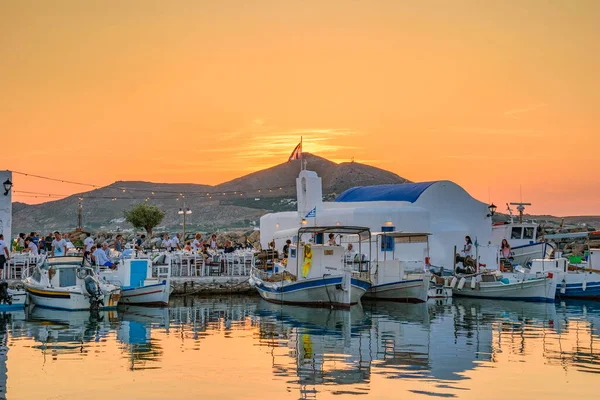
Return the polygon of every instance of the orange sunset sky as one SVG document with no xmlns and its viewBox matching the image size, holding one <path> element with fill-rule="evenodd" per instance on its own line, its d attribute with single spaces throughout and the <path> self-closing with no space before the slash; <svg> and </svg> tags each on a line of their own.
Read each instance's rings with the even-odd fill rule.
<svg viewBox="0 0 600 400">
<path fill-rule="evenodd" d="M 354 160 L 385 168 L 413 181 L 451 179 L 485 202 L 492 200 L 503 212 L 505 202 L 523 200 L 534 203 L 528 212 L 561 215 L 600 214 L 600 176 L 595 166 L 600 150 L 598 105 L 600 101 L 600 0 L 504 0 L 500 1 L 428 0 L 291 0 L 65 1 L 3 0 L 0 4 L 0 137 L 1 145 L 0 168 L 102 185 L 119 180 L 136 180 L 216 184 L 284 161 L 303 135 L 305 150 L 336 161 Z M 81 187 L 14 176 L 15 190 L 65 194 L 81 191 Z M 14 200 L 34 203 L 42 200 L 15 193 Z"/>
</svg>

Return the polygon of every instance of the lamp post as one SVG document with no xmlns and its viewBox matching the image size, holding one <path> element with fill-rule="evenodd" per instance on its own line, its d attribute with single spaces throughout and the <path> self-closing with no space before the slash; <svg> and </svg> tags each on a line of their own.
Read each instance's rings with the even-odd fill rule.
<svg viewBox="0 0 600 400">
<path fill-rule="evenodd" d="M 184 202 L 184 207 L 179 209 L 178 214 L 183 215 L 183 239 L 184 243 L 186 239 L 186 217 L 188 214 L 192 214 L 192 211 L 188 208 L 185 207 L 185 203 Z"/>
<path fill-rule="evenodd" d="M 12 183 L 10 179 L 6 179 L 3 183 L 3 187 L 5 191 L 4 194 L 4 196 L 7 196 L 11 189 L 13 184 Z"/>
<path fill-rule="evenodd" d="M 488 206 L 488 208 L 490 212 L 487 216 L 487 217 L 491 217 L 495 214 L 497 207 L 492 202 L 492 204 Z"/>
</svg>

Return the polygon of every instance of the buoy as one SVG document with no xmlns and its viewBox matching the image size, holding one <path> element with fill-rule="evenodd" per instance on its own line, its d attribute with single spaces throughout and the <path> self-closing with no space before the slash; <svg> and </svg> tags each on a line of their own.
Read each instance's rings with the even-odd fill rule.
<svg viewBox="0 0 600 400">
<path fill-rule="evenodd" d="M 477 285 L 477 281 L 476 281 L 475 277 L 472 277 L 470 287 L 471 285 L 471 289 L 475 289 Z"/>
<path fill-rule="evenodd" d="M 463 276 L 463 278 L 461 278 L 458 284 L 457 289 L 458 290 L 462 290 L 466 282 L 466 280 Z"/>
<path fill-rule="evenodd" d="M 454 289 L 457 283 L 457 277 L 453 277 L 452 282 L 451 280 L 450 286 L 453 290 Z"/>
<path fill-rule="evenodd" d="M 561 283 L 560 293 L 563 294 L 567 293 L 566 292 L 566 282 L 564 278 Z"/>
<path fill-rule="evenodd" d="M 582 284 L 582 290 L 585 291 L 587 287 L 587 282 L 584 278 L 584 280 Z"/>
</svg>

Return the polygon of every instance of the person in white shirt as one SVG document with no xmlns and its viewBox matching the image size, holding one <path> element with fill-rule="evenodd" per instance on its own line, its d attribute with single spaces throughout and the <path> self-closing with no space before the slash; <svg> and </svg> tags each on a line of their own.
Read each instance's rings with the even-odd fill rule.
<svg viewBox="0 0 600 400">
<path fill-rule="evenodd" d="M 170 239 L 168 234 L 165 234 L 163 239 L 162 242 L 161 247 L 165 248 L 168 252 L 172 251 L 173 244 L 171 240 Z"/>
<path fill-rule="evenodd" d="M 178 250 L 182 249 L 181 248 L 180 241 L 181 234 L 177 233 L 176 236 L 171 239 L 171 241 L 172 247 L 177 249 Z"/>
<path fill-rule="evenodd" d="M 85 234 L 87 236 L 83 242 L 85 249 L 86 252 L 90 252 L 91 250 L 91 248 L 94 244 L 94 240 L 95 239 L 91 238 L 91 234 L 89 232 Z"/>
<path fill-rule="evenodd" d="M 54 232 L 55 238 L 52 242 L 52 254 L 54 257 L 61 256 L 65 256 L 66 254 L 66 246 L 67 246 L 66 242 L 62 237 L 59 231 Z"/>
<path fill-rule="evenodd" d="M 194 252 L 198 252 L 202 247 L 202 245 L 201 240 L 202 236 L 200 233 L 196 233 L 195 237 L 192 243 L 192 251 Z"/>
<path fill-rule="evenodd" d="M 210 247 L 211 249 L 216 250 L 217 246 L 217 235 L 215 234 L 214 233 L 211 237 L 210 243 Z"/>
<path fill-rule="evenodd" d="M 3 234 L 0 234 L 0 275 L 3 275 L 3 269 L 5 264 L 7 260 L 10 260 L 10 255 L 7 244 L 4 240 L 4 238 Z"/>
<path fill-rule="evenodd" d="M 29 238 L 28 237 L 25 241 L 26 246 L 26 250 L 30 252 L 33 255 L 39 255 L 38 248 L 38 246 Z"/>
<path fill-rule="evenodd" d="M 98 248 L 94 253 L 95 261 L 97 266 L 104 266 L 112 268 L 115 268 L 116 265 L 110 261 L 106 252 L 107 248 L 108 250 L 108 245 L 105 241 L 102 245 L 102 248 Z"/>
</svg>

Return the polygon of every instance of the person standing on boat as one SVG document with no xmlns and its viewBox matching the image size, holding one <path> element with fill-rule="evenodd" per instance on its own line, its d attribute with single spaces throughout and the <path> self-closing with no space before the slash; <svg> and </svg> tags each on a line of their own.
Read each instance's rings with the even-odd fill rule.
<svg viewBox="0 0 600 400">
<path fill-rule="evenodd" d="M 287 238 L 286 243 L 283 247 L 282 254 L 283 252 L 283 258 L 287 259 L 289 256 L 289 248 L 291 244 L 292 243 L 290 239 L 288 239 Z"/>
<path fill-rule="evenodd" d="M 171 252 L 172 250 L 173 245 L 168 233 L 164 235 L 161 246 L 162 247 L 166 249 L 166 251 Z"/>
<path fill-rule="evenodd" d="M 510 259 L 511 255 L 511 247 L 507 240 L 505 239 L 502 240 L 501 249 L 501 254 L 502 258 L 509 259 Z"/>
<path fill-rule="evenodd" d="M 67 244 L 60 233 L 60 232 L 56 231 L 54 234 L 56 238 L 52 241 L 51 246 L 51 252 L 53 257 L 64 256 L 66 255 L 66 250 Z"/>
<path fill-rule="evenodd" d="M 5 263 L 9 260 L 10 260 L 10 253 L 7 245 L 5 241 L 4 240 L 4 235 L 0 233 L 0 278 L 4 278 L 4 273 L 3 275 L 4 267 Z"/>
</svg>

